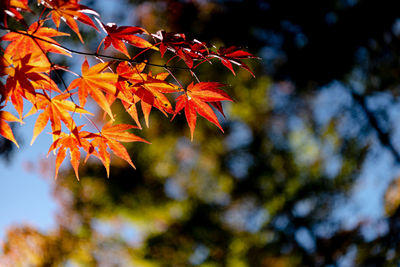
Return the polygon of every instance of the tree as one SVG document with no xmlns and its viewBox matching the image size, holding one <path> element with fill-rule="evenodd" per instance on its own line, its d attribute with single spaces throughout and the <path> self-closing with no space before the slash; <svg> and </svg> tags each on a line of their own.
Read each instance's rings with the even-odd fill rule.
<svg viewBox="0 0 400 267">
<path fill-rule="evenodd" d="M 5 82 L 0 84 L 1 95 L 0 104 L 0 135 L 18 145 L 11 128 L 7 122 L 21 122 L 28 116 L 37 115 L 31 145 L 50 121 L 53 142 L 48 152 L 56 153 L 56 179 L 60 166 L 69 152 L 71 164 L 78 180 L 81 150 L 87 153 L 86 160 L 91 156 L 97 157 L 103 164 L 109 176 L 110 151 L 135 167 L 126 149 L 120 142 L 149 142 L 127 131 L 133 128 L 141 129 L 136 104 L 140 104 L 148 128 L 151 109 L 156 108 L 165 115 L 173 114 L 172 119 L 183 110 L 193 139 L 197 115 L 204 117 L 222 130 L 215 110 L 223 114 L 222 101 L 232 101 L 231 97 L 222 89 L 226 85 L 216 82 L 201 82 L 195 72 L 200 65 L 218 60 L 235 75 L 234 65 L 253 73 L 241 59 L 256 58 L 251 54 L 233 46 L 219 49 L 200 41 L 187 39 L 184 34 L 160 31 L 152 35 L 143 28 L 130 26 L 118 26 L 112 23 L 104 24 L 95 10 L 80 4 L 78 0 L 69 1 L 59 0 L 38 1 L 40 15 L 29 26 L 20 12 L 32 12 L 26 0 L 4 1 L 1 29 L 9 32 L 0 38 L 8 43 L 2 52 L 0 74 Z M 88 52 L 72 49 L 55 41 L 54 37 L 70 36 L 71 34 L 59 31 L 62 19 L 83 44 L 84 40 L 80 32 L 78 22 L 85 24 L 99 32 L 94 20 L 106 35 L 100 42 L 96 52 Z M 52 58 L 53 54 L 68 56 L 85 56 L 80 75 L 65 66 L 56 64 Z M 114 102 L 121 104 L 137 125 L 116 123 L 111 107 Z M 89 96 L 105 114 L 105 122 L 101 127 L 88 117 L 95 115 L 85 108 Z M 186 86 L 173 75 L 176 70 L 186 71 L 191 77 L 192 82 Z M 157 51 L 167 63 L 153 63 L 148 60 L 150 51 Z M 100 51 L 103 44 L 106 51 L 111 45 L 124 56 L 105 55 Z M 59 71 L 65 71 L 77 77 L 68 86 Z M 174 110 L 166 94 L 175 95 L 177 103 Z M 14 106 L 18 117 L 3 109 L 10 105 Z M 126 43 L 140 50 L 132 56 L 129 52 Z M 99 62 L 91 67 L 86 57 L 96 58 Z M 77 114 L 87 119 L 86 124 L 77 123 Z M 152 44 L 138 35 L 149 35 L 153 40 Z M 161 68 L 164 72 L 153 73 L 149 67 Z M 27 102 L 31 104 L 31 110 L 24 115 Z M 171 65 L 176 61 L 183 61 L 185 66 Z M 166 81 L 170 75 L 176 84 Z M 88 123 L 95 128 L 91 133 L 88 128 Z M 59 89 L 57 82 L 65 88 Z M 12 19 L 15 26 L 9 26 Z M 46 26 L 52 21 L 53 27 Z"/>
</svg>

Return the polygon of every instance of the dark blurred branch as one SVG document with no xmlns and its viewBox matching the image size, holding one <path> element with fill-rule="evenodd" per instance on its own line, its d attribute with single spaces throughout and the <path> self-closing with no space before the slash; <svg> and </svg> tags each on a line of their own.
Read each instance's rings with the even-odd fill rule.
<svg viewBox="0 0 400 267">
<path fill-rule="evenodd" d="M 394 156 L 397 163 L 400 163 L 400 155 L 399 153 L 394 146 L 390 138 L 390 137 L 389 133 L 384 132 L 380 127 L 376 118 L 372 111 L 367 107 L 365 96 L 355 92 L 354 90 L 351 90 L 351 94 L 353 98 L 360 106 L 366 115 L 369 123 L 373 127 L 376 132 L 378 136 L 378 138 L 381 144 L 387 148 L 393 155 Z"/>
</svg>

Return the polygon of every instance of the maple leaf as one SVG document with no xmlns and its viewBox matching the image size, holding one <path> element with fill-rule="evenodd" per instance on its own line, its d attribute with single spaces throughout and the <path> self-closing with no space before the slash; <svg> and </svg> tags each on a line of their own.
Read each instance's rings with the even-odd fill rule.
<svg viewBox="0 0 400 267">
<path fill-rule="evenodd" d="M 23 10 L 24 11 L 31 12 L 31 11 L 28 5 L 28 0 L 5 0 L 4 6 L 4 10 L 0 11 L 4 17 L 4 25 L 7 26 L 7 19 L 4 15 L 6 14 L 14 18 L 19 21 L 24 21 L 23 17 L 19 11 Z"/>
<path fill-rule="evenodd" d="M 169 74 L 167 73 L 160 73 L 153 76 L 151 73 L 147 74 L 142 72 L 145 66 L 145 63 L 140 64 L 133 67 L 126 62 L 121 62 L 117 68 L 117 73 L 120 77 L 119 86 L 123 95 L 133 103 L 129 105 L 125 102 L 124 106 L 130 108 L 129 112 L 137 123 L 137 118 L 136 107 L 132 106 L 141 100 L 141 105 L 147 128 L 149 125 L 149 117 L 152 107 L 154 107 L 158 109 L 166 115 L 173 112 L 172 106 L 168 99 L 163 93 L 174 93 L 179 92 L 179 87 L 165 81 Z M 139 128 L 140 124 L 138 124 Z"/>
<path fill-rule="evenodd" d="M 160 40 L 159 44 L 160 46 L 160 51 L 162 58 L 167 50 L 172 52 L 181 58 L 186 64 L 189 68 L 193 68 L 193 58 L 190 53 L 190 46 L 191 42 L 187 41 L 185 34 L 179 33 L 172 33 L 161 30 L 156 33 L 157 34 L 152 34 L 153 37 Z"/>
<path fill-rule="evenodd" d="M 198 114 L 205 118 L 209 121 L 215 124 L 223 132 L 222 128 L 215 113 L 207 102 L 214 106 L 217 106 L 218 111 L 220 106 L 222 112 L 222 106 L 220 105 L 220 101 L 233 101 L 229 95 L 219 88 L 226 85 L 220 83 L 214 82 L 201 82 L 196 84 L 191 83 L 187 88 L 186 92 L 182 95 L 177 98 L 177 102 L 174 116 L 184 108 L 186 120 L 187 120 L 191 133 L 191 140 L 193 140 L 193 136 L 196 125 L 196 119 Z"/>
<path fill-rule="evenodd" d="M 3 41 L 12 41 L 6 48 L 5 54 L 11 55 L 19 55 L 21 58 L 29 54 L 33 54 L 36 52 L 40 51 L 45 53 L 48 52 L 56 53 L 71 56 L 70 53 L 60 46 L 61 45 L 50 37 L 65 36 L 69 36 L 68 33 L 59 32 L 58 30 L 46 27 L 42 27 L 42 22 L 35 22 L 25 31 L 9 32 L 0 39 Z M 46 62 L 48 61 L 45 54 L 43 54 L 42 59 Z"/>
<path fill-rule="evenodd" d="M 11 55 L 9 54 L 4 54 L 3 59 L 6 63 L 4 66 L 9 67 L 19 68 L 24 68 L 24 64 L 29 66 L 29 72 L 37 72 L 50 73 L 51 68 L 51 64 L 47 59 L 47 57 L 44 61 L 45 56 L 44 56 L 42 51 L 38 50 L 40 51 L 35 51 L 34 53 L 30 53 L 26 55 L 23 55 L 19 53 Z M 9 71 L 6 74 L 10 75 Z"/>
<path fill-rule="evenodd" d="M 135 122 L 139 129 L 142 129 L 139 119 L 137 111 L 136 104 L 139 100 L 137 97 L 132 97 L 133 100 L 128 102 L 121 100 L 122 103 L 126 111 L 131 117 Z"/>
<path fill-rule="evenodd" d="M 207 57 L 209 53 L 208 45 L 204 43 L 197 40 L 187 40 L 185 35 L 180 33 L 172 33 L 163 31 L 159 31 L 155 34 L 152 34 L 152 36 L 160 41 L 159 43 L 161 56 L 163 57 L 166 51 L 169 50 L 185 62 L 185 63 L 189 68 L 193 68 L 194 60 L 201 60 L 208 61 Z"/>
<path fill-rule="evenodd" d="M 46 94 L 36 94 L 36 100 L 31 110 L 25 117 L 38 112 L 38 110 L 43 110 L 43 112 L 39 114 L 34 127 L 32 140 L 31 141 L 31 145 L 32 145 L 37 136 L 41 133 L 50 120 L 54 139 L 58 137 L 57 133 L 61 132 L 61 121 L 65 124 L 68 129 L 74 129 L 76 125 L 69 112 L 86 114 L 95 115 L 78 106 L 74 103 L 65 99 L 72 97 L 70 93 L 66 94 L 61 94 L 51 98 Z"/>
<path fill-rule="evenodd" d="M 0 135 L 11 141 L 19 148 L 19 146 L 14 136 L 11 127 L 5 122 L 7 121 L 14 122 L 18 122 L 23 123 L 23 121 L 17 118 L 13 115 L 10 113 L 6 111 L 0 111 Z"/>
<path fill-rule="evenodd" d="M 51 15 L 53 21 L 58 29 L 60 24 L 60 19 L 63 19 L 68 26 L 76 33 L 82 43 L 83 43 L 83 40 L 79 30 L 78 25 L 75 20 L 77 20 L 83 23 L 92 27 L 98 31 L 98 29 L 90 17 L 88 17 L 85 13 L 94 15 L 99 16 L 99 15 L 96 11 L 78 3 L 78 1 L 54 0 L 46 0 L 40 2 L 50 9 L 52 9 L 49 15 Z"/>
<path fill-rule="evenodd" d="M 167 31 L 161 30 L 156 33 L 157 34 L 152 34 L 153 37 L 160 40 L 160 52 L 163 57 L 164 55 L 167 50 L 171 50 L 172 52 L 176 53 L 177 48 L 179 49 L 187 44 L 186 38 L 185 34 L 179 33 L 165 32 Z"/>
<path fill-rule="evenodd" d="M 149 142 L 127 131 L 135 126 L 124 124 L 112 125 L 113 117 L 110 104 L 119 99 L 125 108 L 141 129 L 136 104 L 140 102 L 147 128 L 149 124 L 149 116 L 153 107 L 159 109 L 164 115 L 173 114 L 173 119 L 183 108 L 191 133 L 192 140 L 198 115 L 202 116 L 223 130 L 214 111 L 218 110 L 224 116 L 221 101 L 233 101 L 221 88 L 225 85 L 214 82 L 200 82 L 196 84 L 191 83 L 185 91 L 175 78 L 179 86 L 167 82 L 166 78 L 173 75 L 170 71 L 173 67 L 167 64 L 173 59 L 182 60 L 189 68 L 176 67 L 182 69 L 187 69 L 195 77 L 194 69 L 204 62 L 217 58 L 235 75 L 233 65 L 238 65 L 253 74 L 241 60 L 256 57 L 236 47 L 222 48 L 215 52 L 214 48 L 198 40 L 187 40 L 185 34 L 160 31 L 152 35 L 153 39 L 159 42 L 154 45 L 137 35 L 149 33 L 141 27 L 120 26 L 110 23 L 105 25 L 99 20 L 99 16 L 94 10 L 79 4 L 79 0 L 38 0 L 38 4 L 45 5 L 38 21 L 28 27 L 19 11 L 30 11 L 27 0 L 3 0 L 1 4 L 0 14 L 5 20 L 0 28 L 11 31 L 0 38 L 0 40 L 10 42 L 2 51 L 0 59 L 0 103 L 6 104 L 10 101 L 19 115 L 19 119 L 7 111 L 1 110 L 4 106 L 0 107 L 0 134 L 18 145 L 8 122 L 13 121 L 23 122 L 24 103 L 29 102 L 34 106 L 24 117 L 38 113 L 34 127 L 31 144 L 50 122 L 53 140 L 49 150 L 56 154 L 56 178 L 62 163 L 69 152 L 71 164 L 79 181 L 78 172 L 82 150 L 87 153 L 86 160 L 92 155 L 100 160 L 105 167 L 108 177 L 111 152 L 136 168 L 122 142 Z M 117 50 L 130 57 L 125 43 L 143 49 L 137 56 L 118 65 L 116 73 L 105 71 L 113 62 L 99 63 L 91 67 L 85 57 L 81 74 L 66 87 L 65 93 L 60 90 L 50 74 L 59 76 L 61 83 L 65 83 L 63 79 L 55 70 L 70 71 L 53 63 L 46 53 L 54 53 L 71 56 L 71 54 L 98 56 L 111 59 L 113 57 L 69 49 L 56 42 L 53 37 L 70 35 L 58 31 L 62 19 L 83 42 L 78 25 L 78 21 L 98 30 L 90 15 L 94 15 L 95 19 L 107 34 L 100 43 L 98 51 L 103 43 L 105 50 L 112 46 Z M 78 113 L 92 114 L 84 109 L 89 95 L 111 118 L 97 134 L 81 130 L 85 125 L 77 126 L 73 114 Z M 158 64 L 144 63 L 133 65 L 135 58 L 150 49 L 160 51 L 163 58 L 167 50 L 174 53 L 164 66 L 167 72 L 155 74 L 143 72 L 147 65 L 164 67 Z M 7 27 L 7 20 L 11 15 L 28 30 L 18 30 Z M 182 93 L 177 99 L 175 112 L 167 96 L 168 93 Z M 44 27 L 43 23 L 51 18 L 57 29 Z M 79 106 L 72 99 L 73 94 L 78 94 Z M 48 7 L 50 10 L 45 18 L 41 19 Z M 70 130 L 69 134 L 62 132 L 62 128 Z"/>
<path fill-rule="evenodd" d="M 187 54 L 194 60 L 202 60 L 202 62 L 201 62 L 194 67 L 195 68 L 202 63 L 207 61 L 210 62 L 208 58 L 209 53 L 210 55 L 209 45 L 205 43 L 201 42 L 197 40 L 195 40 L 190 43 L 190 49 L 186 49 L 186 54 Z"/>
<path fill-rule="evenodd" d="M 100 42 L 103 43 L 104 41 L 104 49 L 106 49 L 111 45 L 116 49 L 124 54 L 129 57 L 130 57 L 127 49 L 124 42 L 136 47 L 141 48 L 150 48 L 155 50 L 159 49 L 144 39 L 135 34 L 149 34 L 145 29 L 139 27 L 125 26 L 118 26 L 113 23 L 109 23 L 105 25 L 103 23 L 99 22 L 103 29 L 108 35 Z"/>
<path fill-rule="evenodd" d="M 246 70 L 254 77 L 256 77 L 255 76 L 248 66 L 244 64 L 241 60 L 241 59 L 245 59 L 252 58 L 259 59 L 259 58 L 245 51 L 241 50 L 237 47 L 233 46 L 231 46 L 227 48 L 221 47 L 216 53 L 214 52 L 210 54 L 210 57 L 214 57 L 220 59 L 223 65 L 227 67 L 234 75 L 236 75 L 232 65 L 232 63 Z"/>
<path fill-rule="evenodd" d="M 69 149 L 70 157 L 70 162 L 73 168 L 78 181 L 79 181 L 79 175 L 78 171 L 80 163 L 80 155 L 81 157 L 80 149 L 88 150 L 91 144 L 83 137 L 88 134 L 85 132 L 80 132 L 80 131 L 84 125 L 73 128 L 71 134 L 67 134 L 63 132 L 59 133 L 59 137 L 52 143 L 49 149 L 48 154 L 52 151 L 58 150 L 56 154 L 55 179 L 57 178 L 58 174 L 59 168 L 66 157 L 67 149 Z"/>
<path fill-rule="evenodd" d="M 70 91 L 78 86 L 78 93 L 80 106 L 83 107 L 86 105 L 87 97 L 90 93 L 91 96 L 104 111 L 112 118 L 113 118 L 110 106 L 105 96 L 102 91 L 108 94 L 115 95 L 117 94 L 115 83 L 117 82 L 117 75 L 113 73 L 102 72 L 109 67 L 109 63 L 99 63 L 95 65 L 90 68 L 86 58 L 82 66 L 82 76 L 72 81 L 67 90 Z"/>
<path fill-rule="evenodd" d="M 149 143 L 149 142 L 133 134 L 125 131 L 136 127 L 126 124 L 120 124 L 112 125 L 112 121 L 110 121 L 105 124 L 99 134 L 89 133 L 81 137 L 88 139 L 93 139 L 90 143 L 90 147 L 87 151 L 88 155 L 93 155 L 100 159 L 106 169 L 107 173 L 107 177 L 109 177 L 110 154 L 107 150 L 107 147 L 117 156 L 129 163 L 134 169 L 135 167 L 126 149 L 120 142 L 140 142 Z"/>
<path fill-rule="evenodd" d="M 4 91 L 2 95 L 5 101 L 11 100 L 21 119 L 22 118 L 23 108 L 23 99 L 27 99 L 31 102 L 34 98 L 36 93 L 35 89 L 43 89 L 51 91 L 61 92 L 55 83 L 51 78 L 40 71 L 48 71 L 50 66 L 44 63 L 40 64 L 34 59 L 32 60 L 33 54 L 24 56 L 23 58 L 17 58 L 13 60 L 9 58 L 13 64 L 4 69 L 4 74 L 8 75 Z M 33 60 L 33 64 L 37 65 L 30 65 Z"/>
</svg>

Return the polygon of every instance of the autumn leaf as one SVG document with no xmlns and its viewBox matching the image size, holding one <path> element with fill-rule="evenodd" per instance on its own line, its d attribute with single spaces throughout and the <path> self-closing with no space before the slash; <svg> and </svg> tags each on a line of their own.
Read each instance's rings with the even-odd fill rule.
<svg viewBox="0 0 400 267">
<path fill-rule="evenodd" d="M 151 34 L 154 38 L 159 40 L 158 44 L 160 48 L 160 52 L 162 57 L 163 57 L 167 50 L 173 53 L 181 59 L 182 59 L 189 68 L 192 69 L 194 64 L 194 60 L 208 61 L 207 57 L 210 52 L 208 46 L 208 45 L 197 40 L 187 40 L 185 34 L 180 33 L 176 33 L 161 31 L 159 31 L 155 34 Z"/>
<path fill-rule="evenodd" d="M 4 25 L 7 26 L 7 19 L 4 15 L 7 15 L 12 17 L 19 21 L 20 21 L 24 22 L 24 18 L 21 14 L 20 11 L 24 11 L 31 12 L 31 11 L 28 5 L 28 0 L 5 0 L 4 6 L 4 10 L 0 11 L 2 13 L 2 17 L 4 16 Z"/>
<path fill-rule="evenodd" d="M 109 63 L 99 63 L 95 65 L 90 68 L 86 58 L 82 66 L 82 76 L 72 81 L 67 90 L 70 91 L 78 86 L 78 93 L 80 106 L 84 107 L 86 103 L 89 93 L 91 96 L 104 111 L 112 118 L 113 118 L 112 112 L 109 104 L 103 92 L 103 91 L 108 94 L 115 95 L 117 94 L 115 83 L 117 82 L 117 75 L 113 73 L 102 72 L 109 67 Z"/>
<path fill-rule="evenodd" d="M 120 124 L 112 125 L 112 121 L 107 122 L 99 133 L 93 133 L 86 131 L 82 131 L 83 125 L 76 127 L 74 127 L 70 134 L 62 133 L 64 132 L 59 133 L 59 137 L 53 142 L 49 149 L 49 153 L 52 151 L 56 151 L 56 167 L 55 178 L 57 178 L 59 169 L 66 156 L 68 149 L 70 154 L 70 161 L 78 181 L 79 179 L 79 175 L 78 171 L 80 163 L 81 151 L 82 148 L 87 154 L 86 160 L 91 155 L 98 157 L 105 167 L 107 172 L 107 176 L 109 176 L 110 156 L 109 149 L 117 156 L 128 162 L 134 169 L 135 167 L 125 147 L 119 142 L 142 142 L 149 143 L 149 142 L 133 134 L 125 131 L 136 127 L 126 124 Z"/>
<path fill-rule="evenodd" d="M 39 114 L 34 127 L 32 140 L 31 141 L 31 146 L 36 138 L 43 130 L 49 121 L 51 122 L 52 131 L 55 138 L 57 138 L 60 131 L 61 133 L 61 120 L 68 129 L 74 129 L 76 125 L 69 112 L 85 114 L 94 115 L 88 111 L 78 106 L 74 103 L 66 99 L 70 98 L 72 94 L 69 93 L 65 94 L 61 94 L 51 98 L 46 94 L 36 94 L 36 100 L 30 112 L 24 116 L 26 117 L 33 114 L 38 112 L 38 110 L 43 110 L 43 112 Z"/>
<path fill-rule="evenodd" d="M 11 128 L 6 122 L 6 121 L 13 122 L 18 122 L 22 123 L 24 122 L 13 115 L 9 112 L 5 111 L 0 111 L 0 135 L 11 141 L 19 148 L 19 146 L 14 136 Z"/>
<path fill-rule="evenodd" d="M 159 49 L 144 39 L 135 34 L 149 34 L 145 29 L 139 27 L 125 26 L 118 26 L 113 23 L 109 23 L 105 25 L 103 23 L 99 22 L 103 29 L 108 35 L 103 39 L 101 43 L 105 42 L 104 43 L 104 49 L 106 49 L 111 45 L 116 49 L 124 54 L 128 57 L 130 57 L 127 49 L 124 43 L 127 43 L 133 46 L 140 48 L 150 48 L 155 50 Z"/>
<path fill-rule="evenodd" d="M 136 104 L 139 100 L 138 98 L 133 98 L 133 103 L 132 101 L 128 102 L 125 101 L 121 101 L 126 111 L 131 117 L 135 122 L 139 129 L 142 129 L 139 119 L 137 111 Z"/>
<path fill-rule="evenodd" d="M 181 58 L 186 64 L 189 68 L 193 68 L 193 59 L 188 53 L 190 46 L 190 42 L 186 40 L 185 34 L 177 33 L 172 33 L 161 30 L 156 33 L 157 34 L 152 34 L 153 37 L 159 40 L 160 51 L 162 58 L 167 50 L 172 52 Z"/>
<path fill-rule="evenodd" d="M 129 163 L 134 169 L 135 167 L 126 149 L 120 142 L 142 142 L 149 143 L 149 142 L 133 134 L 125 131 L 136 127 L 126 124 L 120 124 L 112 125 L 112 121 L 110 121 L 105 124 L 99 134 L 89 133 L 85 136 L 82 137 L 88 139 L 93 139 L 90 143 L 92 148 L 87 150 L 88 155 L 93 155 L 100 159 L 107 171 L 107 176 L 109 176 L 110 154 L 107 150 L 107 147 L 117 156 Z"/>
<path fill-rule="evenodd" d="M 49 52 L 61 54 L 71 56 L 70 53 L 60 46 L 61 45 L 50 37 L 65 36 L 69 36 L 68 33 L 59 32 L 58 30 L 42 26 L 42 22 L 34 22 L 28 29 L 25 33 L 25 31 L 10 32 L 5 35 L 0 39 L 3 41 L 12 41 L 7 47 L 4 54 L 13 55 L 19 55 L 19 57 L 23 57 L 27 55 L 36 53 L 41 51 L 43 55 L 41 59 L 47 62 L 47 59 L 43 53 Z"/>
<path fill-rule="evenodd" d="M 84 43 L 78 27 L 76 20 L 81 22 L 92 27 L 97 30 L 98 29 L 90 17 L 88 17 L 85 13 L 94 15 L 99 17 L 99 15 L 96 11 L 78 3 L 78 1 L 53 0 L 52 0 L 41 1 L 41 3 L 48 8 L 52 9 L 49 15 L 51 15 L 53 21 L 58 29 L 60 24 L 60 19 L 64 20 L 67 25 L 77 34 L 81 42 Z"/>
<path fill-rule="evenodd" d="M 14 68 L 23 68 L 29 72 L 40 72 L 44 73 L 49 74 L 51 70 L 51 63 L 47 60 L 42 60 L 44 59 L 43 55 L 43 51 L 38 50 L 33 53 L 26 54 L 28 55 L 23 55 L 19 53 L 11 55 L 7 54 L 4 54 L 3 59 L 6 62 L 5 67 Z M 8 71 L 7 73 L 9 76 L 10 74 Z M 27 65 L 28 67 L 24 66 Z"/>
<path fill-rule="evenodd" d="M 232 64 L 236 65 L 246 70 L 254 77 L 256 77 L 255 76 L 248 66 L 242 62 L 242 59 L 246 59 L 253 58 L 257 59 L 259 58 L 245 51 L 241 50 L 237 47 L 233 46 L 226 48 L 223 47 L 219 49 L 216 53 L 214 52 L 210 54 L 210 57 L 214 57 L 220 59 L 223 65 L 229 69 L 234 75 L 236 75 Z"/>
<path fill-rule="evenodd" d="M 70 162 L 74 170 L 77 180 L 79 180 L 79 175 L 78 168 L 79 170 L 81 152 L 80 151 L 81 147 L 86 150 L 90 147 L 89 141 L 83 138 L 83 135 L 86 135 L 86 132 L 80 132 L 83 126 L 83 125 L 73 128 L 71 134 L 67 134 L 63 132 L 59 133 L 59 137 L 52 143 L 49 149 L 48 154 L 52 151 L 58 150 L 56 154 L 55 179 L 57 178 L 58 174 L 59 168 L 66 157 L 67 149 L 69 150 L 70 158 Z"/>
<path fill-rule="evenodd" d="M 35 59 L 33 64 L 37 65 L 31 65 L 32 55 L 27 55 L 22 58 L 17 58 L 17 60 L 12 60 L 13 64 L 4 69 L 4 73 L 8 75 L 5 87 L 5 91 L 2 96 L 7 102 L 10 98 L 21 119 L 22 117 L 24 103 L 23 99 L 31 100 L 34 99 L 36 93 L 36 89 L 43 89 L 57 92 L 61 92 L 53 80 L 46 74 L 40 71 L 47 71 L 47 64 L 38 64 Z"/>
<path fill-rule="evenodd" d="M 189 126 L 191 133 L 191 138 L 193 141 L 193 136 L 196 125 L 197 113 L 209 121 L 215 124 L 223 133 L 223 130 L 220 124 L 216 115 L 210 106 L 209 103 L 214 106 L 218 105 L 217 106 L 218 111 L 221 104 L 214 104 L 224 100 L 229 101 L 233 101 L 228 94 L 219 88 L 226 85 L 220 83 L 214 82 L 202 82 L 195 84 L 191 83 L 187 88 L 186 92 L 182 95 L 177 98 L 177 102 L 174 117 L 184 108 L 185 116 Z M 221 113 L 223 113 L 221 105 Z"/>
<path fill-rule="evenodd" d="M 221 88 L 225 85 L 214 82 L 204 82 L 192 83 L 185 90 L 172 71 L 176 69 L 186 70 L 193 80 L 199 81 L 194 71 L 202 63 L 217 59 L 235 74 L 233 67 L 235 65 L 252 72 L 241 60 L 255 56 L 236 47 L 222 48 L 218 50 L 212 46 L 197 40 L 188 40 L 184 34 L 160 31 L 152 35 L 155 45 L 138 35 L 149 34 L 144 28 L 129 26 L 118 26 L 112 23 L 104 25 L 95 11 L 81 4 L 79 0 L 37 0 L 38 6 L 42 8 L 36 21 L 28 27 L 20 11 L 30 11 L 27 0 L 5 0 L 0 11 L 4 19 L 2 29 L 8 31 L 0 40 L 9 42 L 2 47 L 0 63 L 0 134 L 18 145 L 8 122 L 17 121 L 22 123 L 22 118 L 37 114 L 31 144 L 43 131 L 50 124 L 53 142 L 49 150 L 56 154 L 56 178 L 63 161 L 69 152 L 71 164 L 78 180 L 81 152 L 87 152 L 86 160 L 91 156 L 97 157 L 105 167 L 109 176 L 110 157 L 113 153 L 135 168 L 123 142 L 148 142 L 129 132 L 133 128 L 141 128 L 136 104 L 140 104 L 146 125 L 149 127 L 149 117 L 152 110 L 157 109 L 167 116 L 172 113 L 174 118 L 183 108 L 193 138 L 198 114 L 213 123 L 223 131 L 214 110 L 224 115 L 221 101 L 233 101 Z M 96 52 L 82 51 L 67 48 L 55 41 L 53 37 L 69 36 L 69 34 L 58 31 L 62 19 L 83 43 L 83 37 L 78 26 L 78 21 L 98 30 L 90 15 L 94 15 L 95 19 L 106 33 Z M 77 126 L 74 113 L 94 115 L 84 108 L 90 96 L 94 101 L 112 119 L 100 129 L 92 120 L 84 116 L 99 131 L 95 133 L 82 130 L 85 125 Z M 85 56 L 80 75 L 56 64 L 51 53 L 70 56 L 75 55 L 84 55 L 98 58 L 102 62 L 90 67 Z M 114 101 L 120 101 L 128 114 L 133 118 L 138 127 L 126 124 L 113 124 L 114 119 L 111 108 Z M 103 43 L 106 50 L 111 46 L 130 58 L 126 44 L 143 49 L 135 57 L 127 60 L 113 56 L 101 55 L 97 52 Z M 173 55 L 167 59 L 165 64 L 145 61 L 135 65 L 136 57 L 151 49 L 159 51 L 163 58 L 168 50 Z M 63 70 L 78 76 L 68 85 L 59 71 Z M 145 70 L 148 65 L 164 68 L 166 72 L 156 73 Z M 13 105 L 19 118 L 6 111 L 1 110 L 6 105 Z M 178 95 L 175 111 L 170 102 L 168 94 Z M 188 67 L 174 66 L 169 63 L 174 59 L 182 60 Z M 114 60 L 120 60 L 115 72 L 110 68 Z M 27 102 L 33 106 L 24 117 L 24 109 Z M 44 27 L 45 22 L 51 19 L 56 27 Z M 12 26 L 6 25 L 11 16 L 15 18 Z M 170 76 L 174 78 L 178 86 L 167 81 Z M 13 25 L 17 25 L 26 30 L 17 30 Z M 63 92 L 59 89 L 57 84 L 63 85 Z M 78 99 L 75 104 L 75 93 Z"/>
<path fill-rule="evenodd" d="M 133 105 L 141 100 L 141 105 L 144 115 L 147 128 L 149 125 L 149 117 L 152 107 L 154 107 L 158 109 L 166 115 L 173 112 L 172 106 L 168 99 L 163 93 L 174 93 L 179 92 L 179 87 L 165 81 L 169 74 L 167 73 L 160 73 L 153 76 L 151 72 L 147 74 L 142 72 L 145 66 L 145 63 L 140 64 L 133 67 L 126 62 L 121 62 L 117 68 L 117 73 L 120 78 L 119 85 L 121 89 L 121 93 L 133 103 Z M 131 115 L 136 121 L 137 115 L 135 112 L 136 108 L 132 108 L 132 105 L 124 105 L 130 108 Z"/>
</svg>

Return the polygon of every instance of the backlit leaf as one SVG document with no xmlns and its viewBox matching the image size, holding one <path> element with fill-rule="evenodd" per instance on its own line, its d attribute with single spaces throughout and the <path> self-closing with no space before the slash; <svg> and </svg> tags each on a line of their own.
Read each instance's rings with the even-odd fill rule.
<svg viewBox="0 0 400 267">
<path fill-rule="evenodd" d="M 76 79 L 69 85 L 68 90 L 69 91 L 73 90 L 74 88 L 78 87 L 78 93 L 80 105 L 82 107 L 84 107 L 86 103 L 88 94 L 92 96 L 92 97 L 103 110 L 112 118 L 113 118 L 110 106 L 104 94 L 105 93 L 113 95 L 117 95 L 117 90 L 115 85 L 117 81 L 117 75 L 113 73 L 103 71 L 107 69 L 110 63 L 99 63 L 89 68 L 89 65 L 85 57 L 85 60 L 82 66 L 82 76 Z"/>
<path fill-rule="evenodd" d="M 232 101 L 228 94 L 219 88 L 224 86 L 223 84 L 214 82 L 202 82 L 195 84 L 192 83 L 188 86 L 186 92 L 182 95 L 177 98 L 177 102 L 174 116 L 179 113 L 183 108 L 185 112 L 185 116 L 189 126 L 191 134 L 191 138 L 193 141 L 193 136 L 196 125 L 196 119 L 198 114 L 205 118 L 214 124 L 223 131 L 221 126 L 216 115 L 212 109 L 209 104 L 213 105 L 213 106 L 217 105 L 218 111 L 221 106 L 221 112 L 223 114 L 222 107 L 219 102 L 225 100 Z"/>
</svg>

